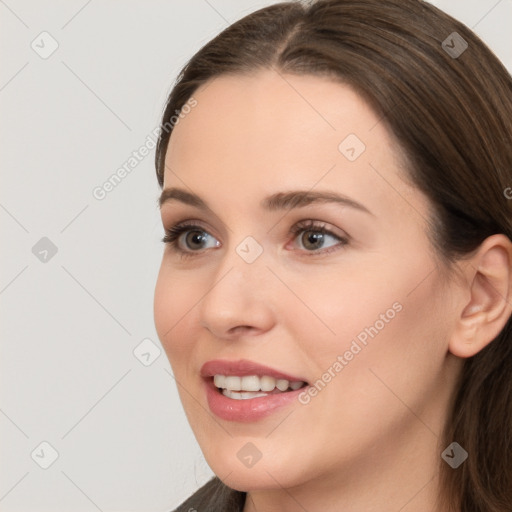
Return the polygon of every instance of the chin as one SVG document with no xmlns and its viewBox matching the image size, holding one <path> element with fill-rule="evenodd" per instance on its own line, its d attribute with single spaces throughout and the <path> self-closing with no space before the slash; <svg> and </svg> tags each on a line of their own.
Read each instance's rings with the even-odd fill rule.
<svg viewBox="0 0 512 512">
<path fill-rule="evenodd" d="M 234 471 L 225 478 L 221 478 L 224 473 L 220 474 L 216 473 L 223 481 L 226 485 L 235 490 L 245 492 L 263 490 L 287 488 L 294 485 L 287 480 L 283 481 L 279 476 L 274 476 L 276 472 L 269 470 L 265 471 L 264 467 L 257 470 L 255 468 L 244 470 L 237 469 Z"/>
<path fill-rule="evenodd" d="M 216 460 L 211 462 L 207 459 L 208 464 L 212 470 L 226 485 L 235 490 L 244 492 L 261 490 L 286 488 L 298 485 L 304 482 L 300 475 L 290 471 L 293 465 L 284 461 L 283 459 L 279 460 L 272 458 L 265 462 L 263 457 L 251 467 L 246 467 L 237 457 L 236 453 L 227 458 L 225 452 L 222 457 Z"/>
</svg>

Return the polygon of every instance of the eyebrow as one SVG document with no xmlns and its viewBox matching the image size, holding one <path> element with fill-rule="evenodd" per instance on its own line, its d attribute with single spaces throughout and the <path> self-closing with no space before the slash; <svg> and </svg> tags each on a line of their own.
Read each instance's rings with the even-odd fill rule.
<svg viewBox="0 0 512 512">
<path fill-rule="evenodd" d="M 360 203 L 345 195 L 327 191 L 291 191 L 289 192 L 279 192 L 265 198 L 260 203 L 262 208 L 269 211 L 276 211 L 303 207 L 315 203 L 334 203 L 349 207 L 369 214 L 375 216 L 367 207 Z M 185 204 L 196 207 L 205 211 L 212 212 L 212 210 L 204 200 L 195 194 L 179 188 L 168 188 L 163 190 L 159 198 L 159 204 L 160 208 L 165 204 L 172 201 L 178 201 Z"/>
</svg>

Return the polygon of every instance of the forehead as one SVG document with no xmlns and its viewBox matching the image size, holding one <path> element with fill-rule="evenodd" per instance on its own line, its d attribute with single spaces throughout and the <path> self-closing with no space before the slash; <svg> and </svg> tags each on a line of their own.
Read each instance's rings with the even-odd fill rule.
<svg viewBox="0 0 512 512">
<path fill-rule="evenodd" d="M 263 146 L 272 150 L 272 157 L 283 153 L 310 153 L 311 145 L 317 145 L 317 138 L 326 139 L 319 151 L 329 148 L 337 151 L 339 142 L 348 134 L 353 133 L 366 142 L 374 144 L 387 135 L 383 129 L 375 129 L 379 119 L 360 96 L 349 86 L 329 79 L 310 75 L 286 75 L 267 70 L 262 70 L 250 74 L 240 75 L 222 75 L 201 86 L 193 95 L 198 104 L 174 129 L 169 146 L 171 154 L 177 145 L 183 146 L 201 143 L 201 155 L 211 150 L 217 157 L 235 152 L 258 153 L 259 158 L 263 156 L 258 149 Z"/>
<path fill-rule="evenodd" d="M 399 177 L 400 148 L 377 115 L 357 92 L 347 85 L 327 78 L 309 75 L 280 74 L 270 70 L 261 70 L 252 74 L 219 76 L 200 87 L 193 95 L 198 104 L 175 126 L 168 146 L 164 186 L 182 186 L 177 176 L 195 188 L 207 185 L 211 193 L 211 187 L 230 187 L 242 197 L 261 191 L 261 196 L 279 189 L 310 189 L 314 186 L 334 189 L 373 201 L 397 199 L 396 194 L 407 196 L 417 194 L 417 190 L 406 185 Z M 410 210 L 406 200 L 401 206 L 403 210 Z"/>
</svg>

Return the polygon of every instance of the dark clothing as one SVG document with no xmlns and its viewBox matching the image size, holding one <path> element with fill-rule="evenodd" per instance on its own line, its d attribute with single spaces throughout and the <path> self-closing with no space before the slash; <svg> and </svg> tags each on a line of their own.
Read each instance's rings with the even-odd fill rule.
<svg viewBox="0 0 512 512">
<path fill-rule="evenodd" d="M 173 512 L 242 512 L 244 507 L 246 497 L 246 493 L 232 489 L 226 486 L 217 476 L 210 480 L 185 501 L 176 508 Z"/>
</svg>

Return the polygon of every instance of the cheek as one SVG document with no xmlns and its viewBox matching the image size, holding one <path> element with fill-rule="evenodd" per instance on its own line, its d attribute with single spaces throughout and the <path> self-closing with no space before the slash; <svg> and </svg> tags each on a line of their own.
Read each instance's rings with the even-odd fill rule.
<svg viewBox="0 0 512 512">
<path fill-rule="evenodd" d="M 400 308 L 389 322 L 379 323 L 376 319 L 381 310 L 374 310 L 366 325 L 360 333 L 368 334 L 366 346 L 360 344 L 362 349 L 350 364 L 353 365 L 346 377 L 351 380 L 350 384 L 365 398 L 369 399 L 380 417 L 397 418 L 411 410 L 419 412 L 429 407 L 441 398 L 442 390 L 439 388 L 447 352 L 447 330 L 443 318 L 447 313 L 443 309 L 443 302 L 437 291 L 442 284 L 436 282 L 436 276 L 432 276 L 412 291 L 414 287 L 409 285 L 410 281 L 406 281 L 389 294 L 383 305 L 394 300 Z M 382 311 L 386 317 L 386 313 L 383 307 Z"/>
<path fill-rule="evenodd" d="M 379 265 L 374 261 L 367 264 L 359 262 L 357 266 L 343 261 L 338 268 L 331 266 L 311 272 L 310 275 L 286 275 L 287 282 L 295 294 L 281 294 L 280 309 L 290 328 L 295 325 L 294 331 L 297 339 L 308 345 L 303 348 L 324 364 L 328 362 L 324 357 L 332 358 L 350 348 L 352 340 L 357 337 L 362 344 L 376 334 L 388 329 L 389 324 L 397 321 L 402 312 L 406 296 L 400 284 L 391 274 L 391 270 Z M 408 278 L 401 274 L 400 279 L 405 282 Z"/>
<path fill-rule="evenodd" d="M 186 351 L 191 349 L 190 340 L 192 325 L 188 324 L 188 316 L 192 313 L 191 309 L 199 302 L 204 292 L 201 292 L 200 283 L 193 280 L 190 273 L 186 276 L 167 268 L 164 260 L 160 269 L 155 288 L 154 299 L 154 321 L 157 333 L 171 365 L 175 369 L 175 363 L 177 359 L 185 355 Z"/>
<path fill-rule="evenodd" d="M 376 374 L 382 373 L 382 379 L 408 394 L 437 376 L 446 354 L 446 324 L 442 319 L 448 315 L 440 292 L 441 286 L 437 272 L 430 272 L 435 265 L 427 259 L 406 260 L 403 256 L 391 259 L 379 266 L 361 264 L 360 268 L 344 268 L 337 272 L 332 269 L 316 275 L 314 280 L 307 279 L 299 280 L 292 284 L 294 290 L 308 307 L 309 311 L 296 300 L 294 305 L 291 299 L 281 305 L 296 315 L 286 315 L 303 352 L 310 355 L 316 379 L 320 377 L 330 369 L 337 374 L 348 373 L 345 368 L 350 367 L 350 379 L 342 385 L 357 386 L 373 394 L 381 393 L 384 385 L 369 371 L 373 368 Z M 341 366 L 338 355 L 342 357 Z"/>
<path fill-rule="evenodd" d="M 369 453 L 377 438 L 384 439 L 386 443 L 398 442 L 405 430 L 412 425 L 419 427 L 427 437 L 432 435 L 411 412 L 428 419 L 429 427 L 440 432 L 442 418 L 437 413 L 437 402 L 443 393 L 439 386 L 441 368 L 446 355 L 443 339 L 445 327 L 436 321 L 443 316 L 443 304 L 437 292 L 440 285 L 435 274 L 424 280 L 428 267 L 417 263 L 417 269 L 404 269 L 399 279 L 394 279 L 381 268 L 381 272 L 365 278 L 349 274 L 329 282 L 329 294 L 320 293 L 322 280 L 315 280 L 314 293 L 308 293 L 308 306 L 334 331 L 335 335 L 307 310 L 296 316 L 295 337 L 305 354 L 309 354 L 308 367 L 312 373 L 312 383 L 318 391 L 303 408 L 298 408 L 297 423 L 304 425 L 313 423 L 317 439 L 336 439 L 327 448 L 314 443 L 304 456 L 317 460 L 320 451 L 322 461 L 352 460 L 362 453 Z M 304 293 L 307 288 L 304 284 L 298 293 Z"/>
</svg>

